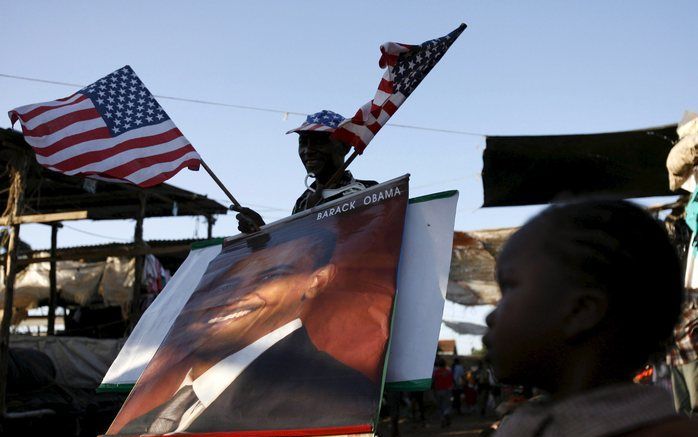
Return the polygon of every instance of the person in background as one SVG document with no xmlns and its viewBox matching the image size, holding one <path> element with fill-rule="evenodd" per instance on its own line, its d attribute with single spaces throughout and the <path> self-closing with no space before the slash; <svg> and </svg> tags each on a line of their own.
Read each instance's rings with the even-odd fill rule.
<svg viewBox="0 0 698 437">
<path fill-rule="evenodd" d="M 435 395 L 442 427 L 450 426 L 451 420 L 451 394 L 453 387 L 453 375 L 450 369 L 446 368 L 446 361 L 442 358 L 438 358 L 436 364 L 433 375 L 433 382 Z"/>
<path fill-rule="evenodd" d="M 477 371 L 477 404 L 480 416 L 480 417 L 484 418 L 486 414 L 492 387 L 491 381 L 492 379 L 489 369 L 485 364 Z"/>
<path fill-rule="evenodd" d="M 463 388 L 465 379 L 465 372 L 464 367 L 460 364 L 460 360 L 456 357 L 453 361 L 453 364 L 451 370 L 453 375 L 454 385 L 452 392 L 453 399 L 452 403 L 452 407 L 456 414 L 460 415 L 462 413 L 461 408 L 461 396 L 463 392 Z"/>
<path fill-rule="evenodd" d="M 297 200 L 291 213 L 295 214 L 310 208 L 357 192 L 378 184 L 375 180 L 356 180 L 349 170 L 345 170 L 336 181 L 331 181 L 332 177 L 343 167 L 346 154 L 351 150 L 349 146 L 331 137 L 336 128 L 346 118 L 330 110 L 323 110 L 314 114 L 307 116 L 306 121 L 298 127 L 286 133 L 298 133 L 298 150 L 299 156 L 307 173 L 306 180 L 306 190 Z M 250 208 L 240 208 L 236 217 L 239 223 L 238 228 L 242 233 L 253 233 L 265 224 L 261 216 Z M 307 183 L 308 179 L 315 179 L 309 186 Z"/>
<path fill-rule="evenodd" d="M 545 390 L 550 396 L 540 403 L 525 403 L 503 419 L 495 436 L 538 437 L 569 436 L 583 437 L 698 436 L 698 423 L 675 414 L 670 394 L 662 388 L 631 383 L 633 374 L 645 364 L 653 352 L 665 345 L 679 316 L 682 293 L 681 265 L 664 229 L 645 211 L 626 201 L 588 200 L 551 206 L 533 218 L 509 239 L 497 260 L 497 279 L 502 295 L 497 307 L 486 319 L 489 328 L 483 340 L 496 377 L 501 383 L 527 385 Z"/>
</svg>

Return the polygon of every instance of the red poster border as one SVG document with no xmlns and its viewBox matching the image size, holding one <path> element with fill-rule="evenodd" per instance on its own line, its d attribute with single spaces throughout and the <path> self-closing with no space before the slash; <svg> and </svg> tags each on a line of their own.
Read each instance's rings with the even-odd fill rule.
<svg viewBox="0 0 698 437">
<path fill-rule="evenodd" d="M 358 425 L 338 427 L 313 428 L 284 430 L 263 430 L 219 432 L 193 433 L 188 432 L 183 434 L 188 437 L 290 437 L 313 436 L 325 436 L 369 433 L 373 431 L 373 424 Z"/>
</svg>

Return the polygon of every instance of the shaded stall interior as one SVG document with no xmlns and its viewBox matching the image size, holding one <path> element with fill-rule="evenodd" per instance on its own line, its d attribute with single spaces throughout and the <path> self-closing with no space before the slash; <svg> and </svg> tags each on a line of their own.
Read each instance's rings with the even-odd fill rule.
<svg viewBox="0 0 698 437">
<path fill-rule="evenodd" d="M 0 207 L 3 211 L 0 223 L 4 227 L 2 258 L 3 285 L 0 294 L 3 299 L 2 330 L 0 338 L 0 408 L 2 433 L 62 431 L 62 435 L 95 435 L 105 430 L 123 401 L 123 394 L 94 392 L 123 343 L 125 336 L 166 280 L 166 271 L 174 272 L 188 255 L 191 243 L 199 239 L 172 241 L 144 241 L 143 236 L 143 220 L 154 217 L 197 216 L 207 220 L 209 238 L 217 216 L 228 212 L 226 207 L 205 196 L 166 184 L 146 189 L 124 184 L 110 183 L 55 173 L 40 166 L 20 133 L 9 129 L 0 129 Z M 130 220 L 134 222 L 133 243 L 57 248 L 57 237 L 63 222 L 74 220 Z M 49 250 L 35 251 L 20 241 L 21 224 L 36 223 L 51 227 L 51 246 Z M 10 335 L 11 327 L 28 318 L 27 309 L 44 306 L 45 314 L 36 316 L 33 321 L 47 324 L 41 335 Z M 119 291 L 106 300 L 101 292 L 108 267 L 117 277 L 118 287 L 110 287 Z M 149 284 L 148 268 L 153 263 L 163 274 L 158 285 Z M 57 333 L 57 316 L 66 329 Z M 23 287 L 22 277 L 29 277 Z"/>
</svg>

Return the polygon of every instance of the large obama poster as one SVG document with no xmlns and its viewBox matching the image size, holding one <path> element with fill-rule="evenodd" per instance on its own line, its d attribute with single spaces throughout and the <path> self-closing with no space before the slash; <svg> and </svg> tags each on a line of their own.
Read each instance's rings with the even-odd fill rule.
<svg viewBox="0 0 698 437">
<path fill-rule="evenodd" d="M 213 434 L 235 436 L 268 435 L 330 435 L 372 432 L 376 423 L 396 289 L 396 279 L 408 193 L 407 175 L 266 226 L 259 233 L 227 239 L 220 254 L 214 258 L 109 429 L 107 435 Z"/>
</svg>

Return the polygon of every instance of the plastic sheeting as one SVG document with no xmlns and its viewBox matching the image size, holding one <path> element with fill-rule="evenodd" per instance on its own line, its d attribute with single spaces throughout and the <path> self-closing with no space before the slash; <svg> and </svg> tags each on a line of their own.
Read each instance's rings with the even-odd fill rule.
<svg viewBox="0 0 698 437">
<path fill-rule="evenodd" d="M 499 288 L 495 280 L 495 271 L 496 257 L 507 240 L 516 230 L 514 227 L 509 229 L 488 230 L 457 233 L 455 238 L 448 287 L 447 300 L 464 305 L 473 305 L 494 304 L 499 300 L 500 296 Z"/>
<path fill-rule="evenodd" d="M 83 306 L 93 303 L 103 303 L 108 306 L 119 306 L 126 307 L 132 298 L 135 264 L 135 259 L 123 257 L 109 257 L 103 262 L 57 261 L 56 266 L 57 286 L 61 299 L 66 302 Z M 15 285 L 14 307 L 23 310 L 36 307 L 39 302 L 48 300 L 50 292 L 49 276 L 50 262 L 31 264 L 17 274 Z M 154 255 L 146 255 L 143 282 L 149 293 L 158 292 L 169 278 L 169 274 L 161 265 Z M 0 298 L 4 293 L 4 274 L 0 268 Z"/>
<path fill-rule="evenodd" d="M 613 197 L 630 198 L 671 195 L 667 182 L 666 158 L 677 137 L 675 125 L 631 131 L 593 134 L 542 136 L 497 136 L 487 137 L 487 144 L 483 156 L 483 173 L 484 207 L 542 204 L 577 196 L 603 195 Z"/>
<path fill-rule="evenodd" d="M 684 116 L 677 129 L 677 133 L 680 139 L 669 152 L 666 164 L 669 175 L 669 185 L 671 190 L 677 190 L 682 187 L 688 191 L 693 191 L 695 184 L 695 178 L 691 181 L 689 186 L 685 186 L 693 174 L 694 168 L 698 162 L 698 114 L 687 111 Z"/>
<path fill-rule="evenodd" d="M 44 353 L 50 357 L 56 369 L 55 381 L 59 384 L 66 387 L 94 389 L 98 386 L 110 365 L 122 347 L 124 340 L 120 339 L 94 339 L 79 337 L 57 337 L 53 336 L 41 337 L 35 336 L 13 335 L 10 339 L 10 346 L 14 348 L 22 348 L 38 350 Z"/>
<path fill-rule="evenodd" d="M 77 261 L 58 261 L 57 266 L 57 286 L 63 299 L 81 305 L 86 305 L 97 297 L 97 291 L 104 268 L 105 262 L 86 263 Z M 39 301 L 48 299 L 50 291 L 49 280 L 50 263 L 44 262 L 29 265 L 17 274 L 15 285 L 14 307 L 23 309 L 36 307 Z M 4 295 L 4 280 L 1 291 Z"/>
<path fill-rule="evenodd" d="M 131 300 L 135 275 L 135 258 L 112 257 L 108 257 L 105 263 L 104 270 L 101 283 L 99 288 L 99 292 L 103 299 L 106 305 L 121 305 Z"/>
</svg>

